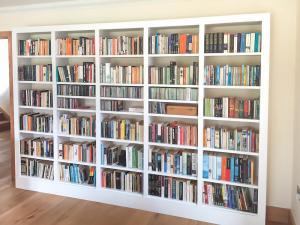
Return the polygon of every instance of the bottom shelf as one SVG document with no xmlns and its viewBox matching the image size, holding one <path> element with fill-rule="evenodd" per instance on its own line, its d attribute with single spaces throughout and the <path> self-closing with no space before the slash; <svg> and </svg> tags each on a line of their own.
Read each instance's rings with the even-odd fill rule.
<svg viewBox="0 0 300 225">
<path fill-rule="evenodd" d="M 21 175 L 24 176 L 35 177 L 50 180 L 54 180 L 53 163 L 52 161 L 43 160 L 30 158 L 21 158 Z"/>
</svg>

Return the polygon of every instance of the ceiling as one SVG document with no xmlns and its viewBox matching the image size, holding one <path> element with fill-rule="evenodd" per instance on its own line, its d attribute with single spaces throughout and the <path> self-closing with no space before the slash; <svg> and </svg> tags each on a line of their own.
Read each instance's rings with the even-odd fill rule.
<svg viewBox="0 0 300 225">
<path fill-rule="evenodd" d="M 22 6 L 36 4 L 51 3 L 55 3 L 65 1 L 73 1 L 71 0 L 0 0 L 0 7 L 7 7 Z"/>
</svg>

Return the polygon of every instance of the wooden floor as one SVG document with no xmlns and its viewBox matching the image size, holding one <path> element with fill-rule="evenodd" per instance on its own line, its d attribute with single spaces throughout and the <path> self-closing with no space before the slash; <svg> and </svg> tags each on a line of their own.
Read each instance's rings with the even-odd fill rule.
<svg viewBox="0 0 300 225">
<path fill-rule="evenodd" d="M 9 132 L 2 132 L 0 135 L 0 225 L 85 225 L 147 225 L 211 225 L 208 223 L 200 222 L 192 220 L 186 219 L 138 210 L 86 201 L 70 198 L 46 194 L 28 191 L 17 189 L 12 186 L 10 172 Z M 271 223 L 267 225 L 279 225 L 281 224 Z"/>
</svg>

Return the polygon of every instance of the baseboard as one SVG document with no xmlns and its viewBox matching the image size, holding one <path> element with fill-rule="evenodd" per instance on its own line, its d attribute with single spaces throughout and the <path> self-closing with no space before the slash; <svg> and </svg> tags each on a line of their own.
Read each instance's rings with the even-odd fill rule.
<svg viewBox="0 0 300 225">
<path fill-rule="evenodd" d="M 273 222 L 285 224 L 290 225 L 291 223 L 291 211 L 290 209 L 277 207 L 271 206 L 267 206 L 267 213 L 266 217 L 268 222 Z M 296 225 L 295 223 L 292 225 Z"/>
<path fill-rule="evenodd" d="M 296 225 L 292 211 L 290 209 L 289 221 L 290 219 L 289 224 L 292 225 Z"/>
</svg>

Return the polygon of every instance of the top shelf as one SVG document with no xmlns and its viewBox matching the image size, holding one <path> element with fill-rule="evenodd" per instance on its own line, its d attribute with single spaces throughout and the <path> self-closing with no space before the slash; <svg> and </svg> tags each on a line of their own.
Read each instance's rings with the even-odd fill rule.
<svg viewBox="0 0 300 225">
<path fill-rule="evenodd" d="M 204 53 L 204 56 L 209 57 L 217 57 L 232 56 L 261 56 L 261 52 L 244 52 L 246 53 L 242 52 L 243 53 L 239 52 L 237 53 Z"/>
</svg>

